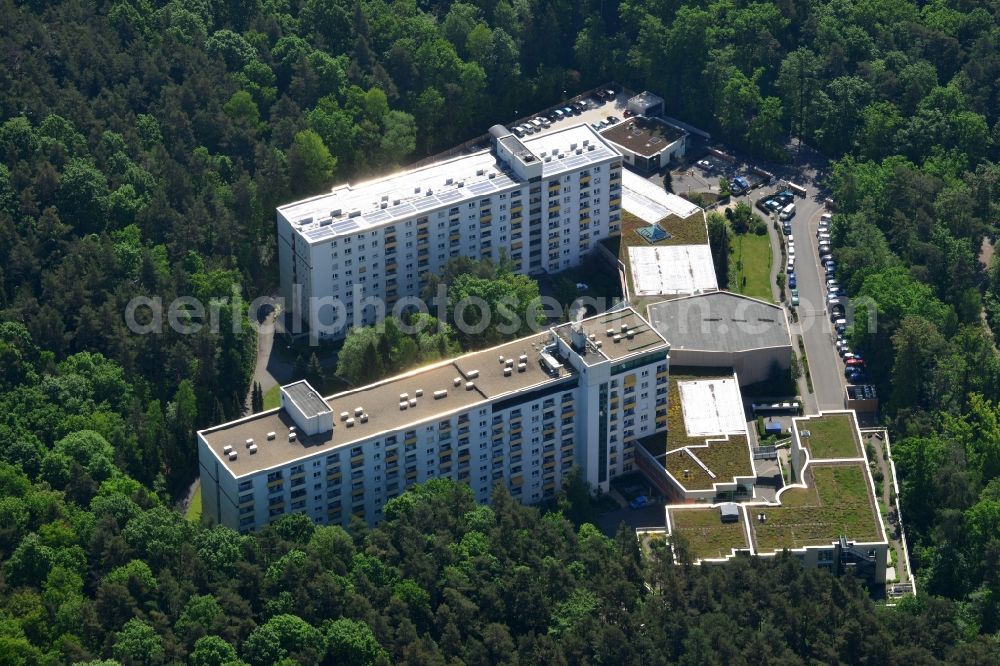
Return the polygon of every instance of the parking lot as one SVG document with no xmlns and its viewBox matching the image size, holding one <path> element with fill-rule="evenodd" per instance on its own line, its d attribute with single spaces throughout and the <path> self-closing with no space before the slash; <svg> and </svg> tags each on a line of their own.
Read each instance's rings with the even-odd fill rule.
<svg viewBox="0 0 1000 666">
<path fill-rule="evenodd" d="M 586 103 L 587 108 L 562 119 L 553 121 L 549 120 L 550 125 L 524 137 L 528 139 L 579 124 L 593 125 L 608 121 L 609 116 L 615 116 L 620 120 L 624 120 L 624 114 L 629 96 L 619 93 L 609 101 L 602 101 L 590 96 L 579 98 L 574 98 Z M 531 120 L 550 113 L 556 108 L 560 108 L 569 103 L 568 99 L 567 102 L 551 109 L 539 112 L 529 116 L 520 118 L 505 125 L 512 132 L 516 126 L 525 124 Z"/>
</svg>

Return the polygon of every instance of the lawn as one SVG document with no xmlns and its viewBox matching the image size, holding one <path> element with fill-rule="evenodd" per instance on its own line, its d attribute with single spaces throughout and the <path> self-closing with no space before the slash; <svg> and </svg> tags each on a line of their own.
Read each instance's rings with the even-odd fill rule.
<svg viewBox="0 0 1000 666">
<path fill-rule="evenodd" d="M 763 552 L 831 543 L 842 536 L 861 542 L 878 542 L 884 540 L 868 489 L 866 471 L 863 463 L 811 465 L 806 489 L 791 489 L 781 493 L 781 507 L 753 507 L 753 513 L 765 513 L 767 522 L 761 523 L 751 520 L 758 551 Z"/>
<path fill-rule="evenodd" d="M 732 549 L 743 549 L 748 547 L 743 520 L 732 523 L 722 523 L 718 508 L 710 507 L 706 508 L 680 509 L 670 509 L 670 522 L 672 534 L 682 535 L 687 540 L 691 554 L 695 559 L 721 558 L 731 555 Z"/>
<path fill-rule="evenodd" d="M 280 406 L 280 385 L 276 385 L 263 394 L 263 404 L 264 410 L 268 410 L 276 408 Z"/>
<path fill-rule="evenodd" d="M 188 507 L 185 515 L 188 520 L 195 523 L 199 523 L 202 515 L 202 489 L 200 484 L 199 484 Z"/>
<path fill-rule="evenodd" d="M 774 302 L 771 286 L 772 250 L 768 234 L 760 235 L 750 233 L 738 235 L 730 233 L 730 290 L 745 295 L 763 300 L 770 303 Z"/>
<path fill-rule="evenodd" d="M 798 422 L 798 428 L 801 442 L 808 450 L 812 459 L 851 458 L 858 458 L 862 456 L 860 443 L 857 439 L 855 422 L 851 414 L 830 414 Z M 810 437 L 801 437 L 803 430 L 810 432 Z"/>
<path fill-rule="evenodd" d="M 664 464 L 668 471 L 688 490 L 704 490 L 711 489 L 713 483 L 732 482 L 733 478 L 753 476 L 751 455 L 746 436 L 732 436 L 727 440 L 715 440 L 706 445 L 689 447 L 671 452 L 666 456 Z M 713 479 L 703 467 L 693 460 L 693 455 L 716 475 Z M 689 473 L 684 476 L 685 469 Z"/>
</svg>

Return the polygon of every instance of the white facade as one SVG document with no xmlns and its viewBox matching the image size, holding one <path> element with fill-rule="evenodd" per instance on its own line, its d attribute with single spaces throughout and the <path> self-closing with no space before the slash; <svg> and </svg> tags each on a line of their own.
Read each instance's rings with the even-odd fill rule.
<svg viewBox="0 0 1000 666">
<path fill-rule="evenodd" d="M 419 296 L 430 274 L 438 273 L 448 260 L 458 256 L 496 260 L 505 255 L 520 273 L 557 272 L 577 265 L 599 240 L 620 231 L 621 155 L 588 126 L 578 125 L 521 142 L 510 133 L 495 132 L 493 149 L 359 184 L 338 186 L 329 193 L 277 208 L 277 222 L 281 289 L 287 307 L 297 307 L 298 317 L 319 337 L 343 337 L 351 326 L 373 324 L 387 316 L 401 299 Z M 328 299 L 325 305 L 313 299 Z"/>
<path fill-rule="evenodd" d="M 373 385 L 322 399 L 335 419 L 331 431 L 313 436 L 291 435 L 302 432 L 301 413 L 279 408 L 197 433 L 204 513 L 216 522 L 246 532 L 283 515 L 300 511 L 318 523 L 346 525 L 353 514 L 373 524 L 381 520 L 383 504 L 417 482 L 444 477 L 468 484 L 479 502 L 489 502 L 495 483 L 503 482 L 514 497 L 529 505 L 554 497 L 566 472 L 577 465 L 591 486 L 607 491 L 612 477 L 633 470 L 634 440 L 666 429 L 668 345 L 638 314 L 628 309 L 595 317 L 580 323 L 583 344 L 572 345 L 570 324 L 489 350 L 476 352 Z M 252 440 L 257 447 L 252 454 L 241 444 Z M 613 327 L 619 341 L 605 332 Z M 617 333 L 625 326 L 631 335 Z"/>
</svg>

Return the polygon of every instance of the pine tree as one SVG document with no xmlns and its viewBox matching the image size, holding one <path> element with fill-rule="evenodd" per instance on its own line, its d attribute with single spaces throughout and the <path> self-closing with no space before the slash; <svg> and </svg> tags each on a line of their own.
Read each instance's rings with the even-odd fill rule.
<svg viewBox="0 0 1000 666">
<path fill-rule="evenodd" d="M 308 362 L 305 373 L 306 378 L 315 388 L 321 385 L 323 381 L 323 371 L 317 356 L 314 351 L 311 355 Z"/>
</svg>

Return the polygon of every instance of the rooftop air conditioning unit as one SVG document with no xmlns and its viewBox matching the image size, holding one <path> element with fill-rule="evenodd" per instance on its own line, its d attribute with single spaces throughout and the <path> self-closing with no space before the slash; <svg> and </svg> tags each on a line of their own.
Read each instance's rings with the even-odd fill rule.
<svg viewBox="0 0 1000 666">
<path fill-rule="evenodd" d="M 400 410 L 406 410 L 408 407 L 408 402 L 406 401 L 400 401 L 399 406 Z"/>
<path fill-rule="evenodd" d="M 350 428 L 351 427 L 353 427 L 355 423 L 355 419 L 353 418 L 349 418 L 346 422 L 346 426 Z"/>
<path fill-rule="evenodd" d="M 467 375 L 468 380 L 469 379 L 474 379 L 478 378 L 479 374 L 479 370 L 470 370 Z"/>
<path fill-rule="evenodd" d="M 360 210 L 354 210 L 349 213 L 348 217 L 350 218 L 354 218 L 360 216 L 361 212 Z"/>
<path fill-rule="evenodd" d="M 617 344 L 618 343 L 621 341 L 621 335 L 619 334 L 615 334 L 613 337 L 613 342 Z"/>
<path fill-rule="evenodd" d="M 245 444 L 248 446 L 254 443 L 254 439 L 250 438 L 245 441 Z"/>
<path fill-rule="evenodd" d="M 620 329 L 621 332 L 626 332 L 628 329 L 628 325 L 626 324 L 621 324 Z"/>
<path fill-rule="evenodd" d="M 252 444 L 249 448 L 249 454 L 254 455 L 257 451 L 257 446 Z"/>
<path fill-rule="evenodd" d="M 354 416 L 360 416 L 363 412 L 364 414 L 364 409 L 361 407 L 356 407 L 354 411 Z"/>
<path fill-rule="evenodd" d="M 386 209 L 388 205 L 389 204 L 385 201 L 382 201 L 380 205 L 380 209 Z"/>
<path fill-rule="evenodd" d="M 615 332 L 613 328 L 610 328 L 606 330 L 606 334 L 608 337 L 612 337 L 613 336 Z"/>
<path fill-rule="evenodd" d="M 503 373 L 504 377 L 510 377 L 512 374 L 512 368 L 508 367 L 503 368 Z"/>
<path fill-rule="evenodd" d="M 489 179 L 493 179 L 496 177 L 496 173 L 494 172 L 490 172 L 488 176 Z"/>
<path fill-rule="evenodd" d="M 408 400 L 410 394 L 406 393 L 401 393 L 399 396 L 400 401 L 404 401 Z"/>
<path fill-rule="evenodd" d="M 433 393 L 433 396 L 435 400 L 441 399 L 446 397 L 447 395 L 447 390 L 438 390 Z"/>
<path fill-rule="evenodd" d="M 460 377 L 455 377 L 453 381 L 453 385 L 457 387 L 458 386 L 462 383 L 462 378 Z"/>
<path fill-rule="evenodd" d="M 367 423 L 368 419 L 369 418 L 367 414 L 362 414 L 360 417 L 360 422 L 363 423 Z"/>
<path fill-rule="evenodd" d="M 465 389 L 468 391 L 474 390 L 475 386 L 474 382 L 468 380 L 465 384 Z"/>
<path fill-rule="evenodd" d="M 394 199 L 393 201 L 393 205 L 395 206 L 399 205 L 401 200 L 399 199 Z"/>
<path fill-rule="evenodd" d="M 349 418 L 349 413 L 345 411 L 340 413 L 340 419 L 341 421 L 345 421 Z"/>
<path fill-rule="evenodd" d="M 297 437 L 297 433 L 293 431 L 289 433 L 288 437 L 289 441 L 296 441 Z"/>
<path fill-rule="evenodd" d="M 417 403 L 417 399 L 415 398 L 410 398 L 409 401 L 409 406 L 411 407 L 415 407 Z"/>
<path fill-rule="evenodd" d="M 633 329 L 629 329 L 626 333 L 627 338 L 631 340 L 632 339 L 634 338 L 635 332 Z"/>
<path fill-rule="evenodd" d="M 225 447 L 224 445 L 223 453 L 228 455 L 233 449 L 234 448 L 230 445 L 226 445 Z"/>
<path fill-rule="evenodd" d="M 388 196 L 387 194 L 383 194 L 381 197 L 381 201 L 388 201 Z"/>
<path fill-rule="evenodd" d="M 423 389 L 416 389 L 415 391 L 415 395 L 417 398 L 422 397 L 424 393 Z"/>
<path fill-rule="evenodd" d="M 331 211 L 330 215 L 333 217 L 337 217 L 341 216 L 342 212 L 342 209 L 335 209 Z"/>
<path fill-rule="evenodd" d="M 519 373 L 524 372 L 525 372 L 527 367 L 527 363 L 523 362 L 518 364 L 517 369 Z"/>
<path fill-rule="evenodd" d="M 419 186 L 414 188 L 414 193 L 416 194 L 420 193 L 421 189 Z"/>
<path fill-rule="evenodd" d="M 267 440 L 270 441 L 275 439 L 276 437 L 276 433 L 274 432 L 268 432 L 267 435 Z"/>
<path fill-rule="evenodd" d="M 528 360 L 528 356 L 525 354 L 521 354 L 518 359 L 520 363 L 526 363 Z"/>
<path fill-rule="evenodd" d="M 231 461 L 235 461 L 238 457 L 238 453 L 235 451 L 233 451 L 228 454 L 228 459 Z"/>
<path fill-rule="evenodd" d="M 500 364 L 503 365 L 505 361 L 505 357 L 503 355 L 499 355 L 498 359 Z"/>
</svg>

